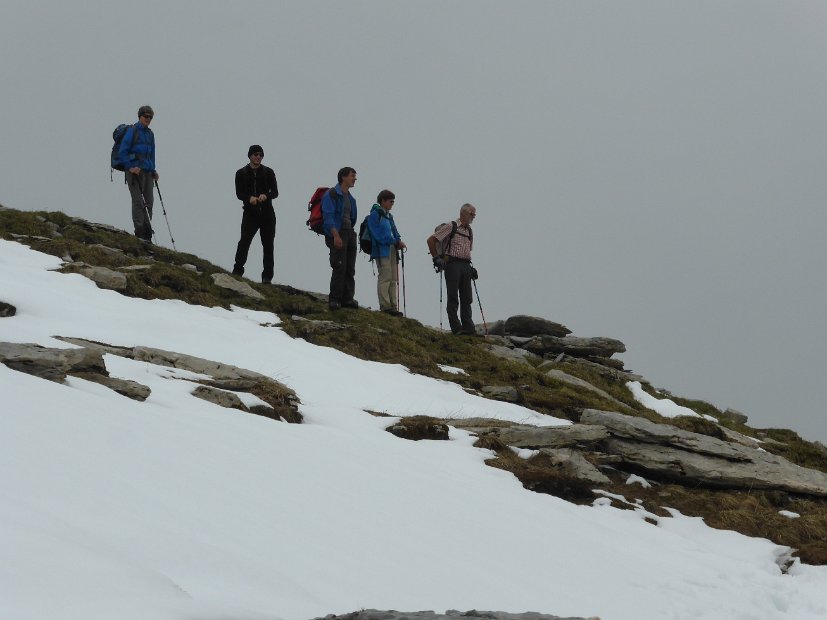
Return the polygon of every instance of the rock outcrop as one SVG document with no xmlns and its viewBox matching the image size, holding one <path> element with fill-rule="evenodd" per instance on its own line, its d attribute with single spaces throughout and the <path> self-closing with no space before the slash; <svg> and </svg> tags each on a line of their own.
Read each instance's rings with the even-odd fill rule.
<svg viewBox="0 0 827 620">
<path fill-rule="evenodd" d="M 446 421 L 451 425 L 485 437 L 493 437 L 506 446 L 536 450 L 555 459 L 557 464 L 565 464 L 564 471 L 570 476 L 593 483 L 608 482 L 607 478 L 585 459 L 585 455 L 600 463 L 609 464 L 617 470 L 641 474 L 656 480 L 677 482 L 686 486 L 702 486 L 731 489 L 759 489 L 822 497 L 827 497 L 827 474 L 793 464 L 788 460 L 760 449 L 760 443 L 732 431 L 721 435 L 734 440 L 729 441 L 620 413 L 587 409 L 582 414 L 580 423 L 562 427 L 537 427 L 481 418 Z"/>
<path fill-rule="evenodd" d="M 715 487 L 742 489 L 769 489 L 816 496 L 827 497 L 827 474 L 796 465 L 781 457 L 762 450 L 687 431 L 665 424 L 657 424 L 644 419 L 613 412 L 585 410 L 581 419 L 584 423 L 603 426 L 611 436 L 601 444 L 604 451 L 619 457 L 625 467 L 660 479 L 677 480 L 684 484 L 689 480 L 695 483 Z"/>
<path fill-rule="evenodd" d="M 587 338 L 571 336 L 571 331 L 565 326 L 546 319 L 524 315 L 516 315 L 504 320 L 498 320 L 488 326 L 489 339 L 483 346 L 495 355 L 518 362 L 527 363 L 544 358 L 554 359 L 559 362 L 565 357 L 587 360 L 591 363 L 612 368 L 623 372 L 623 362 L 612 358 L 613 354 L 625 352 L 626 346 L 618 340 L 604 337 Z M 478 324 L 477 332 L 482 334 L 486 327 Z"/>
</svg>

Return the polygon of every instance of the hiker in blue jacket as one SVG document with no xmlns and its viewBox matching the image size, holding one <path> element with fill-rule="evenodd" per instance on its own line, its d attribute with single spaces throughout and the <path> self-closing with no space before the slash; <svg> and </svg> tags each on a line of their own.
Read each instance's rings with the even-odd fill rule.
<svg viewBox="0 0 827 620">
<path fill-rule="evenodd" d="M 384 189 L 377 195 L 377 203 L 373 205 L 367 221 L 367 225 L 371 238 L 371 257 L 376 263 L 378 269 L 377 284 L 377 291 L 380 310 L 394 316 L 403 316 L 398 309 L 397 289 L 398 285 L 398 251 L 404 251 L 406 246 L 397 229 L 391 211 L 395 202 L 395 195 L 390 190 Z"/>
<path fill-rule="evenodd" d="M 357 204 L 350 192 L 356 181 L 356 171 L 351 167 L 343 167 L 338 173 L 338 183 L 332 192 L 326 192 L 321 202 L 324 225 L 325 242 L 330 251 L 330 263 L 332 271 L 330 283 L 329 306 L 331 310 L 342 308 L 359 308 L 358 304 L 355 300 L 355 266 L 357 250 L 357 236 L 354 230 L 354 224 L 357 220 Z"/>
<path fill-rule="evenodd" d="M 128 128 L 121 142 L 118 155 L 125 172 L 125 180 L 132 199 L 132 219 L 136 236 L 145 242 L 151 242 L 153 233 L 151 222 L 154 197 L 153 190 L 153 182 L 159 178 L 155 165 L 155 146 L 154 135 L 149 126 L 154 116 L 154 110 L 145 104 L 138 109 L 138 122 Z"/>
</svg>

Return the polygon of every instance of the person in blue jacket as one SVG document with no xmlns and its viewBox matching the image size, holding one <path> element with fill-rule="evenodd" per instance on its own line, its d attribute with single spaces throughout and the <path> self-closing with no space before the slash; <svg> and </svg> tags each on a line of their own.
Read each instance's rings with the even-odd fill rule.
<svg viewBox="0 0 827 620">
<path fill-rule="evenodd" d="M 403 316 L 398 309 L 397 289 L 398 285 L 398 251 L 404 251 L 406 246 L 397 229 L 391 211 L 395 202 L 395 194 L 389 190 L 385 189 L 377 195 L 377 203 L 373 205 L 367 221 L 367 225 L 371 239 L 371 257 L 376 263 L 378 269 L 377 284 L 377 291 L 380 310 L 394 316 Z"/>
<path fill-rule="evenodd" d="M 138 122 L 128 128 L 122 139 L 118 154 L 125 172 L 125 180 L 131 196 L 132 206 L 132 219 L 136 236 L 148 243 L 152 240 L 153 231 L 151 225 L 152 211 L 154 198 L 153 189 L 153 182 L 159 178 L 155 165 L 155 146 L 154 135 L 149 126 L 154 116 L 154 110 L 145 104 L 138 109 Z"/>
<path fill-rule="evenodd" d="M 350 192 L 356 182 L 356 171 L 351 167 L 344 167 L 338 171 L 338 183 L 332 190 L 325 193 L 322 202 L 322 208 L 325 242 L 330 251 L 330 263 L 332 271 L 330 283 L 329 306 L 331 310 L 342 308 L 359 308 L 358 304 L 355 300 L 355 266 L 357 250 L 357 235 L 354 231 L 354 224 L 357 220 L 357 204 Z"/>
</svg>

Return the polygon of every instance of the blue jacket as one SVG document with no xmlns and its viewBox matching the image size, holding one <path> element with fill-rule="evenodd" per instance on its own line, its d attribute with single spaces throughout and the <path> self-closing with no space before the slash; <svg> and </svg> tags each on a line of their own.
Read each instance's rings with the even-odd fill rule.
<svg viewBox="0 0 827 620">
<path fill-rule="evenodd" d="M 325 193 L 321 203 L 323 217 L 324 233 L 327 236 L 332 236 L 331 228 L 341 232 L 343 220 L 344 200 L 344 195 L 338 183 L 333 190 L 336 195 L 336 200 L 332 199 L 329 191 Z M 351 221 L 353 228 L 358 231 L 357 208 L 355 198 L 349 193 L 351 204 Z"/>
<path fill-rule="evenodd" d="M 118 154 L 121 162 L 126 170 L 136 166 L 147 172 L 155 172 L 155 148 L 154 135 L 151 129 L 145 127 L 138 122 L 128 128 L 121 142 Z M 137 137 L 134 136 L 137 130 Z"/>
<path fill-rule="evenodd" d="M 389 257 L 391 250 L 402 240 L 393 220 L 393 216 L 390 212 L 386 212 L 379 204 L 374 204 L 368 217 L 367 224 L 372 239 L 371 250 L 371 258 L 384 258 Z"/>
</svg>

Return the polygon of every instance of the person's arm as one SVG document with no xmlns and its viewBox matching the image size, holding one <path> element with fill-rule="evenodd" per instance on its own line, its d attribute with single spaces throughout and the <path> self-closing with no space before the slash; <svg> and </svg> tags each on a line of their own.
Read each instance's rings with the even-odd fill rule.
<svg viewBox="0 0 827 620">
<path fill-rule="evenodd" d="M 245 178 L 244 169 L 242 168 L 236 172 L 235 179 L 236 195 L 239 200 L 241 200 L 244 205 L 249 204 L 249 201 L 252 197 L 248 195 L 248 190 L 245 183 Z"/>
</svg>

